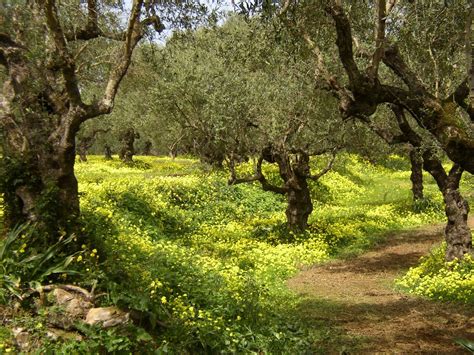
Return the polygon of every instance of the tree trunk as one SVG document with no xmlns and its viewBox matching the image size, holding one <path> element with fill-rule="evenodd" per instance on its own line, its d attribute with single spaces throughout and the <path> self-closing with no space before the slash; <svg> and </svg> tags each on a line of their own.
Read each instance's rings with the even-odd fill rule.
<svg viewBox="0 0 474 355">
<path fill-rule="evenodd" d="M 459 190 L 459 186 L 463 172 L 463 170 L 459 164 L 454 164 L 448 175 L 445 171 L 440 161 L 427 150 L 423 157 L 425 170 L 429 171 L 435 180 L 439 188 L 442 193 L 445 205 L 445 211 L 448 221 L 445 231 L 445 238 L 447 245 L 445 257 L 447 261 L 451 261 L 456 258 L 461 259 L 467 254 L 472 253 L 472 238 L 470 229 L 467 222 L 468 220 L 469 207 L 468 203 L 462 196 Z"/>
<path fill-rule="evenodd" d="M 76 219 L 79 215 L 78 185 L 74 174 L 75 152 L 75 138 L 82 123 L 89 119 L 111 113 L 118 89 L 130 65 L 133 51 L 146 32 L 146 27 L 152 26 L 158 31 L 164 29 L 157 15 L 144 18 L 144 0 L 133 1 L 126 30 L 113 38 L 124 43 L 113 56 L 117 59 L 111 66 L 102 97 L 85 104 L 80 93 L 84 87 L 77 76 L 76 58 L 79 53 L 71 43 L 77 40 L 89 41 L 101 37 L 110 37 L 99 28 L 98 21 L 100 13 L 97 1 L 87 1 L 88 20 L 76 22 L 74 35 L 62 29 L 68 27 L 56 1 L 29 1 L 26 7 L 8 7 L 13 18 L 15 31 L 3 31 L 0 35 L 0 65 L 2 69 L 2 91 L 0 95 L 0 129 L 4 141 L 1 162 L 3 172 L 0 176 L 0 191 L 3 195 L 7 228 L 22 222 L 35 222 L 35 234 L 41 235 L 40 242 L 46 246 L 57 241 L 58 236 L 77 231 Z M 38 41 L 34 38 L 47 38 L 47 41 Z M 146 12 L 153 12 L 149 5 Z"/>
<path fill-rule="evenodd" d="M 313 205 L 311 200 L 310 191 L 307 184 L 306 179 L 298 179 L 297 185 L 298 183 L 299 188 L 291 188 L 287 193 L 287 199 L 288 203 L 286 211 L 287 223 L 289 228 L 294 231 L 299 232 L 306 230 L 308 224 L 308 220 L 309 216 L 313 210 Z"/>
<path fill-rule="evenodd" d="M 443 194 L 445 205 L 445 211 L 448 221 L 445 231 L 445 236 L 447 245 L 446 256 L 446 261 L 453 261 L 455 258 L 462 259 L 465 254 L 471 253 L 472 249 L 472 238 L 470 229 L 468 225 L 468 219 L 469 207 L 468 203 L 461 195 L 458 189 L 454 189 L 448 188 Z"/>
<path fill-rule="evenodd" d="M 54 134 L 42 126 L 40 131 L 37 126 L 31 131 L 24 127 L 20 128 L 23 133 L 30 133 L 24 144 L 20 145 L 13 139 L 5 139 L 3 162 L 7 176 L 3 180 L 2 189 L 4 194 L 6 227 L 10 228 L 17 224 L 29 222 L 35 224 L 35 230 L 44 235 L 41 240 L 45 247 L 56 242 L 59 234 L 65 232 L 69 233 L 74 231 L 79 211 L 78 184 L 74 174 L 75 148 L 74 139 L 64 139 L 72 134 Z M 15 129 L 7 128 L 6 137 L 11 138 L 16 136 Z"/>
<path fill-rule="evenodd" d="M 135 151 L 134 144 L 136 138 L 139 138 L 139 136 L 135 131 L 133 128 L 130 128 L 123 132 L 121 136 L 121 140 L 123 145 L 120 151 L 119 156 L 121 160 L 125 163 L 132 163 L 133 161 L 133 156 L 135 155 Z"/>
<path fill-rule="evenodd" d="M 410 179 L 412 183 L 413 200 L 415 201 L 423 199 L 423 163 L 422 158 L 415 148 L 411 148 L 409 155 L 411 164 L 411 172 Z"/>
<path fill-rule="evenodd" d="M 112 157 L 112 152 L 110 147 L 107 143 L 104 147 L 104 152 L 105 160 L 110 160 L 114 159 Z"/>
<path fill-rule="evenodd" d="M 87 162 L 87 150 L 79 144 L 77 147 L 77 152 L 79 156 L 79 160 L 82 162 Z"/>
<path fill-rule="evenodd" d="M 151 155 L 152 142 L 148 140 L 145 143 L 143 151 L 143 155 L 147 156 Z"/>
<path fill-rule="evenodd" d="M 474 0 L 471 0 L 470 3 L 469 15 L 467 25 L 467 38 L 466 42 L 467 62 L 467 67 L 469 75 L 469 99 L 472 106 L 474 103 Z"/>
</svg>

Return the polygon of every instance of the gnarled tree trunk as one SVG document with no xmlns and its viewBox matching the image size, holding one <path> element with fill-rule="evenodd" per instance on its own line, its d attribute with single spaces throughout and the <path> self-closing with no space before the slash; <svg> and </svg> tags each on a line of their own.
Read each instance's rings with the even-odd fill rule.
<svg viewBox="0 0 474 355">
<path fill-rule="evenodd" d="M 143 155 L 147 156 L 151 155 L 152 143 L 150 140 L 147 140 L 145 143 L 143 151 Z"/>
<path fill-rule="evenodd" d="M 461 259 L 466 254 L 472 252 L 472 237 L 468 222 L 469 207 L 468 203 L 461 195 L 458 189 L 454 189 L 448 188 L 443 194 L 445 205 L 445 211 L 448 221 L 445 231 L 445 236 L 447 245 L 446 256 L 446 260 L 450 261 L 456 258 Z"/>
<path fill-rule="evenodd" d="M 463 169 L 455 163 L 447 175 L 440 161 L 434 157 L 428 150 L 424 155 L 424 167 L 434 178 L 443 196 L 445 207 L 445 212 L 448 219 L 447 225 L 445 231 L 445 239 L 447 244 L 447 248 L 445 257 L 447 261 L 451 261 L 456 258 L 461 259 L 467 254 L 472 253 L 472 237 L 468 222 L 469 207 L 468 203 L 462 196 L 459 190 L 459 186 L 463 172 Z"/>
<path fill-rule="evenodd" d="M 390 144 L 407 143 L 413 147 L 410 156 L 412 162 L 412 180 L 418 181 L 422 182 L 418 164 L 422 163 L 425 170 L 434 178 L 443 197 L 445 205 L 445 210 L 448 222 L 445 232 L 445 237 L 447 245 L 446 260 L 450 261 L 456 258 L 461 258 L 466 254 L 472 252 L 472 244 L 471 233 L 467 222 L 469 210 L 469 206 L 460 193 L 459 188 L 459 184 L 464 170 L 459 164 L 455 163 L 449 173 L 446 172 L 440 159 L 428 146 L 422 137 L 412 128 L 405 115 L 402 107 L 394 105 L 391 108 L 396 118 L 401 134 L 393 136 L 385 131 L 378 129 L 373 130 Z M 423 152 L 418 156 L 413 158 L 412 154 L 415 150 Z M 371 127 L 374 128 L 372 124 L 368 122 Z M 418 180 L 416 176 L 420 177 Z"/>
<path fill-rule="evenodd" d="M 133 50 L 145 33 L 145 27 L 152 25 L 158 30 L 162 29 L 159 18 L 154 16 L 143 18 L 144 0 L 134 0 L 126 31 L 122 32 L 104 33 L 98 24 L 100 12 L 96 1 L 87 1 L 87 21 L 82 28 L 77 27 L 73 33 L 67 31 L 68 25 L 63 23 L 60 8 L 63 4 L 54 0 L 28 2 L 22 6 L 12 6 L 5 10 L 17 16 L 18 24 L 16 30 L 0 34 L 0 65 L 5 68 L 6 77 L 0 97 L 0 126 L 3 138 L 2 168 L 5 173 L 0 176 L 0 185 L 4 200 L 7 228 L 22 222 L 34 222 L 45 246 L 56 241 L 61 234 L 75 230 L 79 209 L 78 185 L 74 173 L 75 151 L 75 138 L 81 124 L 89 119 L 110 113 L 120 84 L 130 64 Z M 76 63 L 77 52 L 71 43 L 78 40 L 87 41 L 103 36 L 123 43 L 116 52 L 116 62 L 112 65 L 102 98 L 83 102 Z M 34 36 L 24 36 L 31 28 L 35 31 Z M 46 38 L 44 43 L 35 39 Z"/>
<path fill-rule="evenodd" d="M 308 219 L 313 210 L 313 206 L 310 191 L 308 184 L 308 179 L 315 181 L 331 170 L 334 162 L 336 150 L 333 150 L 332 158 L 328 163 L 318 174 L 312 175 L 309 163 L 309 154 L 302 150 L 292 154 L 283 145 L 277 146 L 270 145 L 262 150 L 261 155 L 256 166 L 256 172 L 254 176 L 245 178 L 237 178 L 234 165 L 237 160 L 233 153 L 229 160 L 229 166 L 231 174 L 229 184 L 236 184 L 257 181 L 262 185 L 263 190 L 272 192 L 286 196 L 288 204 L 286 209 L 287 225 L 290 230 L 297 232 L 303 232 L 308 226 Z M 267 181 L 262 171 L 262 165 L 263 161 L 277 164 L 279 169 L 279 174 L 285 184 L 282 187 L 273 185 Z M 327 152 L 322 150 L 318 155 Z"/>
<path fill-rule="evenodd" d="M 106 133 L 110 130 L 108 129 L 94 129 L 89 135 L 83 136 L 78 139 L 77 147 L 77 152 L 79 155 L 81 163 L 82 162 L 87 162 L 87 154 L 88 150 L 92 147 L 96 138 L 97 134 L 102 133 Z"/>
<path fill-rule="evenodd" d="M 409 155 L 411 166 L 411 173 L 410 178 L 412 185 L 413 200 L 416 201 L 423 199 L 423 163 L 422 158 L 418 151 L 414 147 L 410 151 Z"/>
<path fill-rule="evenodd" d="M 77 151 L 79 156 L 79 160 L 82 162 L 87 162 L 87 151 L 83 149 L 82 149 L 79 147 L 77 147 Z"/>
<path fill-rule="evenodd" d="M 295 188 L 288 188 L 287 197 L 288 205 L 286 211 L 287 223 L 290 229 L 297 231 L 303 231 L 307 229 L 308 225 L 308 219 L 313 210 L 313 206 L 309 188 L 305 177 L 304 179 L 299 179 L 295 183 L 299 187 Z"/>
<path fill-rule="evenodd" d="M 111 160 L 113 159 L 112 154 L 111 147 L 107 144 L 105 144 L 104 149 L 104 154 L 105 160 Z"/>
<path fill-rule="evenodd" d="M 35 224 L 38 231 L 52 239 L 43 238 L 45 245 L 55 241 L 60 231 L 66 231 L 74 229 L 76 219 L 79 214 L 78 184 L 74 174 L 75 144 L 72 128 L 64 125 L 65 119 L 57 125 L 53 126 L 45 124 L 51 118 L 45 111 L 42 115 L 30 114 L 23 121 L 17 120 L 16 125 L 3 125 L 6 138 L 4 142 L 3 161 L 6 176 L 3 177 L 2 190 L 5 202 L 5 221 L 8 229 L 19 223 L 31 222 Z"/>
<path fill-rule="evenodd" d="M 123 132 L 120 139 L 122 143 L 122 147 L 119 153 L 119 156 L 121 160 L 125 163 L 132 163 L 133 161 L 133 156 L 135 155 L 135 151 L 134 144 L 136 138 L 139 138 L 139 134 L 135 132 L 134 128 L 129 128 Z"/>
</svg>

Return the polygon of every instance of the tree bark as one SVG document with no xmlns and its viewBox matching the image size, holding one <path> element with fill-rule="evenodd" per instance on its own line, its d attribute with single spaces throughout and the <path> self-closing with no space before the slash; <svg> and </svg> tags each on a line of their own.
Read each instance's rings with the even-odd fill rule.
<svg viewBox="0 0 474 355">
<path fill-rule="evenodd" d="M 460 165 L 456 163 L 448 174 L 444 168 L 442 162 L 432 150 L 428 148 L 429 144 L 425 144 L 424 138 L 417 133 L 411 126 L 405 116 L 403 108 L 391 105 L 392 111 L 395 115 L 401 134 L 394 135 L 384 130 L 378 129 L 369 121 L 365 121 L 377 134 L 390 144 L 406 143 L 411 145 L 410 159 L 412 162 L 412 175 L 414 199 L 416 195 L 415 192 L 422 193 L 422 175 L 418 164 L 422 164 L 423 168 L 434 178 L 443 197 L 445 205 L 445 210 L 448 222 L 445 232 L 445 238 L 447 243 L 446 260 L 450 261 L 456 258 L 462 258 L 464 254 L 472 252 L 472 244 L 471 233 L 467 222 L 469 210 L 469 206 L 459 192 L 459 184 L 463 171 Z M 421 183 L 420 187 L 415 189 L 415 181 Z M 422 153 L 418 153 L 421 149 Z"/>
<path fill-rule="evenodd" d="M 295 183 L 300 187 L 298 188 L 290 188 L 287 194 L 287 199 L 288 205 L 286 210 L 286 214 L 288 227 L 292 230 L 299 232 L 306 230 L 308 226 L 308 219 L 313 210 L 313 206 L 306 178 L 300 179 Z"/>
<path fill-rule="evenodd" d="M 456 258 L 461 259 L 467 254 L 472 253 L 472 237 L 468 222 L 469 207 L 468 203 L 462 196 L 459 190 L 459 185 L 462 176 L 463 170 L 458 164 L 454 164 L 448 175 L 445 171 L 440 161 L 428 151 L 424 153 L 424 167 L 433 177 L 442 193 L 445 205 L 445 213 L 448 219 L 447 225 L 445 231 L 445 238 L 447 246 L 445 257 L 447 261 L 451 261 Z"/>
<path fill-rule="evenodd" d="M 324 75 L 328 86 L 339 100 L 339 108 L 344 118 L 353 117 L 364 119 L 375 113 L 378 106 L 387 103 L 404 107 L 417 122 L 419 127 L 431 133 L 436 139 L 451 160 L 461 165 L 464 170 L 474 174 L 474 131 L 472 127 L 474 120 L 474 106 L 465 102 L 469 95 L 469 79 L 464 80 L 452 94 L 444 98 L 438 98 L 434 95 L 430 91 L 411 69 L 396 46 L 385 45 L 381 60 L 405 85 L 396 86 L 383 84 L 378 76 L 373 78 L 361 71 L 354 58 L 352 29 L 350 21 L 341 4 L 336 2 L 326 8 L 333 19 L 336 27 L 336 43 L 339 53 L 339 57 L 349 81 L 348 85 L 341 85 L 333 75 Z M 316 55 L 320 57 L 320 52 L 314 41 L 307 39 Z M 470 122 L 457 112 L 458 107 L 462 108 L 469 116 Z M 374 75 L 377 73 L 369 66 L 368 71 Z M 384 36 L 380 34 L 379 38 L 383 40 Z M 376 55 L 381 47 L 376 48 Z M 379 30 L 383 30 L 383 26 L 379 26 Z"/>
<path fill-rule="evenodd" d="M 474 104 L 474 0 L 471 0 L 470 3 L 469 15 L 467 23 L 467 30 L 466 32 L 467 36 L 466 40 L 467 66 L 467 70 L 469 74 L 469 97 L 471 108 Z"/>
<path fill-rule="evenodd" d="M 111 147 L 107 144 L 105 144 L 104 149 L 104 154 L 105 160 L 112 160 L 113 158 L 112 159 L 112 154 Z"/>
<path fill-rule="evenodd" d="M 415 148 L 412 148 L 409 154 L 411 166 L 411 172 L 410 179 L 412 183 L 412 188 L 413 198 L 414 202 L 423 199 L 423 165 L 422 158 L 419 153 Z"/>
<path fill-rule="evenodd" d="M 79 156 L 80 161 L 83 162 L 87 162 L 87 149 L 79 144 L 77 147 L 77 152 Z"/>
<path fill-rule="evenodd" d="M 332 169 L 335 157 L 336 149 L 333 150 L 332 158 L 328 163 L 318 174 L 312 175 L 309 163 L 309 155 L 306 151 L 300 150 L 292 154 L 282 145 L 276 147 L 271 144 L 261 150 L 261 155 L 256 165 L 256 170 L 253 176 L 245 178 L 237 178 L 234 165 L 236 160 L 233 154 L 229 160 L 229 168 L 231 173 L 231 177 L 229 181 L 230 185 L 234 184 L 245 183 L 256 181 L 260 182 L 264 191 L 269 191 L 286 196 L 288 205 L 286 211 L 287 225 L 290 230 L 297 232 L 303 232 L 308 226 L 308 219 L 313 210 L 313 206 L 310 191 L 307 180 L 309 179 L 316 181 Z M 285 184 L 282 187 L 273 185 L 267 181 L 262 171 L 262 165 L 263 161 L 277 164 L 279 169 L 279 174 Z M 327 151 L 323 151 L 318 154 L 324 154 Z"/>
<path fill-rule="evenodd" d="M 441 162 L 430 150 L 426 150 L 423 155 L 423 163 L 424 169 L 432 175 L 436 182 L 441 193 L 442 193 L 445 206 L 445 211 L 448 221 L 445 230 L 445 238 L 447 247 L 445 257 L 446 261 L 453 261 L 455 258 L 462 259 L 465 254 L 472 253 L 472 238 L 470 229 L 468 225 L 469 204 L 462 196 L 459 190 L 459 185 L 462 176 L 463 170 L 458 164 L 454 164 L 448 175 Z"/>
<path fill-rule="evenodd" d="M 469 207 L 468 203 L 461 195 L 458 189 L 454 189 L 448 188 L 443 194 L 445 205 L 445 211 L 448 221 L 445 231 L 445 235 L 447 247 L 445 259 L 450 262 L 456 258 L 461 259 L 465 256 L 464 255 L 472 252 L 472 237 L 468 222 Z"/>
<path fill-rule="evenodd" d="M 94 129 L 89 135 L 83 136 L 78 139 L 77 147 L 77 152 L 80 158 L 81 163 L 82 162 L 87 162 L 87 154 L 88 150 L 92 147 L 96 138 L 97 134 L 102 133 L 106 133 L 110 130 L 108 129 Z"/>
<path fill-rule="evenodd" d="M 145 143 L 143 151 L 143 155 L 147 156 L 151 155 L 152 143 L 150 140 L 147 140 Z"/>
<path fill-rule="evenodd" d="M 46 125 L 42 125 L 41 131 L 37 125 L 34 130 L 30 130 L 26 127 L 19 127 L 29 144 L 19 146 L 13 141 L 8 139 L 5 141 L 3 163 L 6 164 L 7 172 L 2 188 L 5 202 L 5 221 L 8 229 L 15 225 L 28 222 L 35 224 L 35 229 L 45 236 L 42 240 L 45 246 L 55 242 L 60 233 L 74 230 L 79 212 L 78 184 L 74 174 L 74 164 L 75 154 L 74 139 L 69 139 L 51 144 L 48 139 L 52 134 Z M 10 126 L 6 132 L 7 138 L 16 135 Z"/>
<path fill-rule="evenodd" d="M 129 128 L 122 133 L 121 137 L 122 147 L 119 154 L 121 160 L 125 163 L 132 163 L 133 161 L 133 156 L 135 155 L 135 151 L 134 144 L 136 138 L 139 138 L 139 134 L 135 132 L 134 128 Z"/>
</svg>

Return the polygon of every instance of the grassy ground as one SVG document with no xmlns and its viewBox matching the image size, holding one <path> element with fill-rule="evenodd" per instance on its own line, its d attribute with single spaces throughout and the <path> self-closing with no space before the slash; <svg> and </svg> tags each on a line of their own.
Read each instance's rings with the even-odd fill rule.
<svg viewBox="0 0 474 355">
<path fill-rule="evenodd" d="M 103 301 L 135 309 L 149 315 L 151 326 L 145 327 L 151 336 L 139 343 L 125 344 L 123 350 L 141 350 L 203 353 L 234 352 L 305 353 L 318 339 L 337 338 L 343 335 L 324 325 L 308 326 L 297 311 L 301 305 L 301 299 L 287 288 L 286 281 L 302 267 L 338 257 L 358 254 L 377 243 L 389 231 L 406 229 L 443 220 L 441 197 L 431 179 L 425 179 L 426 202 L 414 212 L 411 200 L 408 164 L 398 157 L 390 157 L 384 166 L 374 166 L 353 155 L 341 155 L 333 171 L 311 186 L 315 205 L 308 232 L 301 235 L 290 234 L 285 227 L 285 199 L 263 190 L 257 185 L 227 186 L 228 174 L 204 168 L 195 160 L 148 157 L 138 157 L 132 166 L 123 165 L 117 159 L 107 162 L 101 157 L 89 157 L 89 162 L 75 165 L 80 186 L 83 232 L 89 238 L 85 250 L 92 251 L 76 262 L 85 271 L 80 283 L 88 288 L 96 279 L 109 296 Z M 67 348 L 94 352 L 94 343 L 88 341 Z M 268 166 L 264 168 L 277 183 L 276 170 Z M 55 345 L 54 351 L 62 351 L 62 345 Z M 251 171 L 251 166 L 243 166 L 242 171 Z M 102 336 L 114 338 L 117 334 Z"/>
<path fill-rule="evenodd" d="M 98 249 L 109 279 L 115 283 L 116 297 L 132 303 L 140 303 L 170 325 L 161 337 L 161 343 L 199 351 L 249 351 L 292 352 L 307 349 L 312 337 L 320 337 L 319 331 L 308 329 L 293 315 L 299 301 L 285 286 L 285 281 L 302 266 L 317 263 L 343 253 L 357 253 L 369 247 L 387 231 L 402 229 L 433 222 L 440 219 L 440 197 L 431 181 L 425 184 L 429 203 L 421 214 L 412 212 L 409 177 L 406 165 L 396 157 L 388 161 L 387 167 L 371 165 L 354 156 L 346 155 L 340 158 L 335 170 L 312 186 L 316 206 L 310 219 L 311 229 L 304 235 L 291 235 L 284 226 L 285 201 L 282 197 L 261 190 L 258 185 L 227 186 L 225 173 L 203 172 L 194 160 L 171 161 L 166 158 L 139 158 L 136 167 L 125 167 L 117 162 L 106 162 L 93 156 L 88 164 L 78 164 L 77 169 L 87 232 L 96 236 L 94 247 Z M 122 287 L 131 284 L 134 292 L 124 295 Z M 267 172 L 275 175 L 275 171 L 268 167 Z"/>
</svg>

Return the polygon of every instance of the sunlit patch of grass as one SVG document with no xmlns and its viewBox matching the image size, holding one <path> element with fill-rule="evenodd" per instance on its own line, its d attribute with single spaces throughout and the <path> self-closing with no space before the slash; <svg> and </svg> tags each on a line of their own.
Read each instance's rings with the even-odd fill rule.
<svg viewBox="0 0 474 355">
<path fill-rule="evenodd" d="M 389 231 L 405 229 L 442 220 L 441 196 L 432 180 L 425 178 L 425 192 L 428 203 L 415 212 L 411 197 L 409 175 L 403 159 L 392 156 L 384 166 L 373 165 L 354 155 L 344 154 L 339 157 L 333 170 L 315 183 L 310 182 L 314 206 L 308 231 L 297 235 L 289 232 L 285 225 L 286 198 L 262 190 L 258 183 L 227 186 L 228 172 L 210 170 L 193 159 L 157 157 L 135 157 L 135 164 L 125 164 L 116 159 L 106 162 L 103 157 L 90 156 L 88 162 L 76 164 L 81 200 L 83 233 L 89 236 L 91 250 L 97 249 L 101 266 L 99 274 L 87 274 L 88 281 L 98 276 L 108 290 L 110 302 L 137 309 L 167 324 L 154 339 L 158 347 L 172 346 L 176 352 L 243 352 L 294 353 L 309 351 L 315 342 L 325 349 L 344 349 L 335 345 L 338 340 L 350 347 L 357 343 L 321 323 L 310 326 L 300 316 L 298 308 L 302 300 L 287 289 L 286 280 L 304 266 L 322 262 L 332 258 L 360 253 L 379 241 Z M 281 183 L 276 167 L 265 163 L 264 170 L 274 184 Z M 252 174 L 254 166 L 250 163 L 239 166 L 239 174 Z M 473 181 L 466 178 L 462 186 L 468 189 Z M 312 163 L 316 169 L 325 163 L 316 159 Z"/>
<path fill-rule="evenodd" d="M 295 311 L 300 300 L 286 288 L 285 281 L 302 266 L 320 262 L 345 251 L 358 252 L 367 248 L 389 230 L 408 228 L 439 220 L 443 213 L 435 208 L 416 213 L 412 211 L 409 179 L 409 172 L 371 165 L 354 155 L 343 155 L 333 171 L 311 186 L 315 205 L 308 232 L 297 235 L 289 233 L 285 226 L 285 198 L 262 190 L 258 184 L 227 186 L 227 173 L 216 171 L 203 171 L 196 160 L 149 157 L 137 157 L 138 165 L 125 165 L 117 160 L 105 162 L 101 157 L 91 157 L 87 163 L 77 164 L 85 231 L 92 235 L 99 252 L 106 260 L 104 266 L 110 280 L 118 285 L 115 289 L 115 299 L 125 299 L 152 313 L 170 325 L 160 339 L 183 349 L 233 352 L 264 351 L 268 352 L 307 351 L 312 338 L 322 334 L 311 333 L 297 317 Z M 267 165 L 263 168 L 275 183 L 280 182 L 274 167 Z M 438 200 L 431 182 L 427 181 L 426 188 L 429 197 Z M 241 173 L 252 172 L 252 164 L 243 164 Z"/>
</svg>

